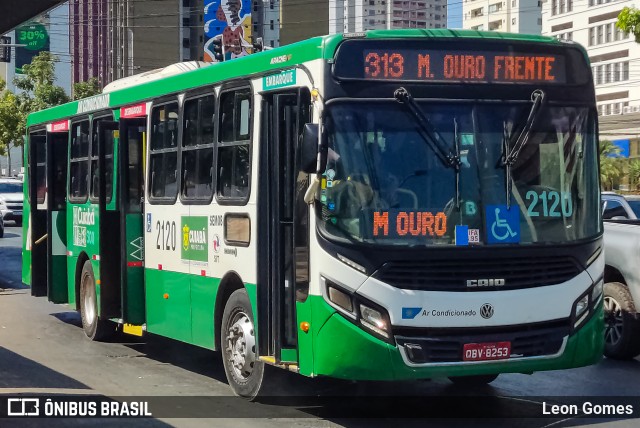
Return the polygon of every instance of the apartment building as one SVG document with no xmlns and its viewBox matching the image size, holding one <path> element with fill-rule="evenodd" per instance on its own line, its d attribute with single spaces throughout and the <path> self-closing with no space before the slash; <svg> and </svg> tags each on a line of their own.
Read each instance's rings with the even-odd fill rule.
<svg viewBox="0 0 640 428">
<path fill-rule="evenodd" d="M 462 25 L 464 29 L 470 29 L 484 31 L 495 31 L 532 34 L 540 34 L 542 30 L 542 0 L 464 0 L 463 7 L 463 20 Z"/>
<path fill-rule="evenodd" d="M 329 33 L 356 32 L 374 29 L 403 28 L 446 28 L 447 18 L 447 0 L 422 0 L 418 1 L 396 0 L 329 0 Z"/>
<path fill-rule="evenodd" d="M 636 65 L 640 57 L 640 46 L 633 37 L 619 30 L 615 25 L 619 12 L 626 6 L 633 6 L 635 2 L 628 0 L 617 1 L 595 0 L 548 0 L 543 6 L 543 34 L 577 42 L 586 48 L 591 62 L 596 93 L 599 115 L 604 116 L 640 113 L 640 74 Z"/>
<path fill-rule="evenodd" d="M 69 0 L 69 42 L 72 61 L 72 73 L 73 83 L 85 81 L 95 76 L 103 86 L 114 80 L 169 65 L 176 62 L 202 59 L 204 42 L 203 0 L 155 0 L 151 2 L 134 0 Z"/>
<path fill-rule="evenodd" d="M 260 36 L 263 40 L 264 46 L 271 47 L 276 47 L 280 46 L 280 0 L 254 0 L 252 7 L 252 35 L 254 40 Z"/>
</svg>

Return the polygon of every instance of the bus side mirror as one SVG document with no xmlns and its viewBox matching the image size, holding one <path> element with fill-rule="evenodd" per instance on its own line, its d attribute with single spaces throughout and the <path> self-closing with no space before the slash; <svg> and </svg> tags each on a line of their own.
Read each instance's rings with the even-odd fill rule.
<svg viewBox="0 0 640 428">
<path fill-rule="evenodd" d="M 306 173 L 316 173 L 317 169 L 318 143 L 319 125 L 317 124 L 308 123 L 304 125 L 303 133 L 299 141 L 298 151 L 300 162 L 300 170 Z"/>
</svg>

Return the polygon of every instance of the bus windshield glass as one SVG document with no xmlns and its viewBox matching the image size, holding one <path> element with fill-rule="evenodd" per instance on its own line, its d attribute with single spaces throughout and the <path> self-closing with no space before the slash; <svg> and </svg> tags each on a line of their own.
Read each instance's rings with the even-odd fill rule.
<svg viewBox="0 0 640 428">
<path fill-rule="evenodd" d="M 592 214 L 598 210 L 598 171 L 594 116 L 586 106 L 543 105 L 535 115 L 535 120 L 527 125 L 532 103 L 419 102 L 419 108 L 433 130 L 437 145 L 460 158 L 459 168 L 445 161 L 419 130 L 416 120 L 400 103 L 390 101 L 369 103 L 364 109 L 361 103 L 339 102 L 327 107 L 327 137 L 329 148 L 326 168 L 321 181 L 319 218 L 322 231 L 331 239 L 371 244 L 408 246 L 435 245 L 556 244 L 594 237 L 600 233 L 600 219 Z M 504 159 L 523 132 L 529 135 L 507 174 Z"/>
</svg>

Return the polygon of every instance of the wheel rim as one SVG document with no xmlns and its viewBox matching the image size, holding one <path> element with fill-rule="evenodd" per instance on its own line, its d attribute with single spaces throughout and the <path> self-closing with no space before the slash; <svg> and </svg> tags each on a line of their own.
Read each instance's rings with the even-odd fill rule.
<svg viewBox="0 0 640 428">
<path fill-rule="evenodd" d="M 227 343 L 226 350 L 226 355 L 232 369 L 236 377 L 245 381 L 251 375 L 256 361 L 255 350 L 255 342 L 254 327 L 248 315 L 239 310 L 230 320 L 226 338 Z"/>
<path fill-rule="evenodd" d="M 623 332 L 623 319 L 621 306 L 619 304 L 615 299 L 609 296 L 605 296 L 604 301 L 605 323 L 605 340 L 608 345 L 615 346 L 621 339 Z"/>
<path fill-rule="evenodd" d="M 83 303 L 83 307 L 86 320 L 88 325 L 92 325 L 95 319 L 96 315 L 95 300 L 93 295 L 94 293 L 93 283 L 88 275 L 83 276 L 82 288 L 84 291 Z"/>
</svg>

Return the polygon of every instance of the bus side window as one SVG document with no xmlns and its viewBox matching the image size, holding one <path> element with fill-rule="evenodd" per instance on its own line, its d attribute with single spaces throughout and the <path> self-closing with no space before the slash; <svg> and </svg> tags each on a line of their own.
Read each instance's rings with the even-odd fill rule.
<svg viewBox="0 0 640 428">
<path fill-rule="evenodd" d="M 212 94 L 205 96 L 185 101 L 183 113 L 182 170 L 182 199 L 186 201 L 192 200 L 207 201 L 211 200 L 213 193 L 213 156 L 214 152 L 213 131 L 213 121 L 215 117 L 215 98 Z"/>
<path fill-rule="evenodd" d="M 71 140 L 70 175 L 69 198 L 70 202 L 75 203 L 82 203 L 86 202 L 88 196 L 89 164 L 89 120 L 83 120 L 72 125 Z"/>
<path fill-rule="evenodd" d="M 173 202 L 177 195 L 177 151 L 178 121 L 178 105 L 176 101 L 166 104 L 154 107 L 152 113 L 150 151 L 150 163 L 149 167 L 150 191 L 149 199 L 152 204 L 160 201 Z"/>
<path fill-rule="evenodd" d="M 249 195 L 250 167 L 251 116 L 252 118 L 251 92 L 247 89 L 239 89 L 222 93 L 220 99 L 220 126 L 218 142 L 218 186 L 217 193 L 219 199 L 238 199 L 244 202 Z"/>
</svg>

